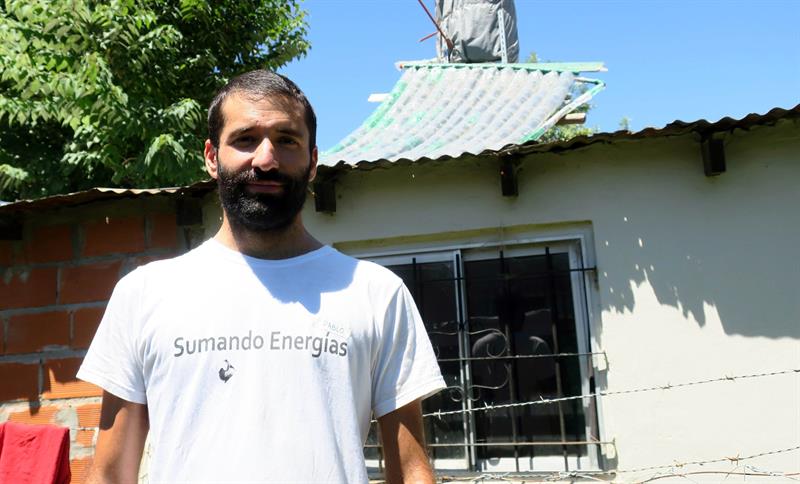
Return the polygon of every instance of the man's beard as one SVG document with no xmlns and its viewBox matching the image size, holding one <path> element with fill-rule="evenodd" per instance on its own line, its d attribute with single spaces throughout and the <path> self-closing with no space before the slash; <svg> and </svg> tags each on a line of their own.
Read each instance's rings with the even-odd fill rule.
<svg viewBox="0 0 800 484">
<path fill-rule="evenodd" d="M 303 208 L 309 181 L 311 165 L 301 177 L 294 177 L 281 173 L 274 169 L 266 172 L 256 169 L 236 173 L 225 171 L 222 161 L 218 159 L 218 188 L 222 206 L 233 228 L 243 228 L 252 232 L 279 231 L 289 226 Z M 282 194 L 251 193 L 247 189 L 247 184 L 256 181 L 276 181 L 283 184 Z"/>
</svg>

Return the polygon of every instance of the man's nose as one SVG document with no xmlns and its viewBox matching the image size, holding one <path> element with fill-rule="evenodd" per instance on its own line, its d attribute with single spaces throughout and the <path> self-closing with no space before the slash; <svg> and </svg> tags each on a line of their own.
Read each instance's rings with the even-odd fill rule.
<svg viewBox="0 0 800 484">
<path fill-rule="evenodd" d="M 279 166 L 274 147 L 269 138 L 268 137 L 264 137 L 253 154 L 252 166 L 266 172 L 272 169 L 278 169 Z"/>
</svg>

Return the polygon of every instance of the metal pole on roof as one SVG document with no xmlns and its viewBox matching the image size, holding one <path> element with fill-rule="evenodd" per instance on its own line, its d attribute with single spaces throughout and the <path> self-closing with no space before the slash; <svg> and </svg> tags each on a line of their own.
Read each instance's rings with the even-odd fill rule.
<svg viewBox="0 0 800 484">
<path fill-rule="evenodd" d="M 453 51 L 452 50 L 454 46 L 453 42 L 447 37 L 439 25 L 423 2 L 422 0 L 417 0 L 429 18 L 433 23 L 444 40 L 449 50 Z"/>
<path fill-rule="evenodd" d="M 427 35 L 420 39 L 419 42 L 422 42 L 431 38 L 437 35 L 438 33 L 439 32 L 434 32 L 432 33 Z"/>
<path fill-rule="evenodd" d="M 498 25 L 500 34 L 501 52 L 501 59 L 503 64 L 507 64 L 508 62 L 507 44 L 506 39 L 506 34 L 504 20 L 504 13 L 502 9 L 498 9 L 497 13 L 498 21 Z"/>
</svg>

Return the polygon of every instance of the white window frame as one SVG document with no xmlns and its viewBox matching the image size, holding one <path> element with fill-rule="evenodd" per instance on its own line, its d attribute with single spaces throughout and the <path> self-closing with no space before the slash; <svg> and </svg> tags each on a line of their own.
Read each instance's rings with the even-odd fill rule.
<svg viewBox="0 0 800 484">
<path fill-rule="evenodd" d="M 356 257 L 385 265 L 409 264 L 414 258 L 419 263 L 447 261 L 455 265 L 460 262 L 458 273 L 464 275 L 464 261 L 495 258 L 502 249 L 505 256 L 535 255 L 544 254 L 546 246 L 553 253 L 568 253 L 570 269 L 595 267 L 591 228 L 582 224 L 570 228 L 565 232 L 554 231 L 540 235 L 524 234 L 511 240 L 485 240 L 475 241 L 431 243 L 424 247 L 394 247 L 360 251 L 350 254 Z M 466 446 L 466 459 L 436 459 L 435 466 L 438 471 L 466 471 L 473 462 L 481 472 L 551 472 L 565 471 L 565 463 L 569 470 L 597 471 L 603 468 L 602 453 L 599 445 L 587 445 L 587 454 L 583 456 L 569 456 L 566 461 L 560 456 L 524 458 L 476 459 L 476 446 Z M 599 311 L 594 305 L 598 302 L 596 276 L 592 271 L 573 271 L 571 275 L 571 287 L 579 353 L 600 352 L 596 337 Z M 584 408 L 587 440 L 592 433 L 592 427 L 596 425 L 595 431 L 602 442 L 603 428 L 601 402 L 594 399 L 584 399 Z M 580 365 L 582 394 L 590 394 L 590 377 L 595 371 L 593 359 L 587 356 L 580 356 Z M 464 418 L 466 442 L 475 442 L 474 419 Z M 461 290 L 455 293 L 465 299 L 465 281 L 461 280 Z M 378 460 L 367 462 L 367 466 L 377 470 Z M 457 307 L 466 309 L 466 300 L 461 300 Z M 464 357 L 465 345 L 460 343 L 460 356 Z M 461 379 L 472 380 L 462 369 Z M 466 408 L 471 407 L 471 400 L 465 399 Z M 459 318 L 466 320 L 465 315 L 459 314 Z"/>
</svg>

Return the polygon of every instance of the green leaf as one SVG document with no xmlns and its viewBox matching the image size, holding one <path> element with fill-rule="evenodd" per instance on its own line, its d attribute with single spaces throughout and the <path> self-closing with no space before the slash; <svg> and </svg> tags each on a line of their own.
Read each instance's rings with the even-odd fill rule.
<svg viewBox="0 0 800 484">
<path fill-rule="evenodd" d="M 13 188 L 17 188 L 29 178 L 29 173 L 23 169 L 6 164 L 0 164 L 0 192 L 4 192 Z"/>
<path fill-rule="evenodd" d="M 160 186 L 186 184 L 203 177 L 201 148 L 205 135 L 204 111 L 215 91 L 234 75 L 251 69 L 267 67 L 275 69 L 308 51 L 306 20 L 297 0 L 180 0 L 168 3 L 161 0 L 113 0 L 109 2 L 88 2 L 84 0 L 8 1 L 0 4 L 0 116 L 0 164 L 16 167 L 24 159 L 25 182 L 12 184 L 3 194 L 3 198 L 38 196 L 99 186 Z"/>
</svg>

